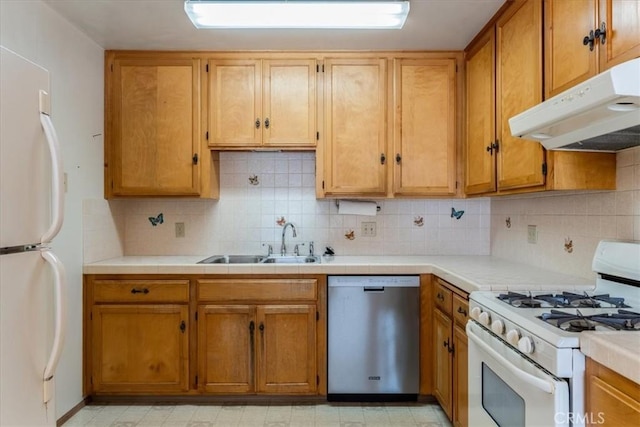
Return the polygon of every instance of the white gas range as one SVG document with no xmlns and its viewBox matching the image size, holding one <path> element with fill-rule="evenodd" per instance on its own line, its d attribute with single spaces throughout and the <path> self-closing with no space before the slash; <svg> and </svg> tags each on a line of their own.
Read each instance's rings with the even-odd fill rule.
<svg viewBox="0 0 640 427">
<path fill-rule="evenodd" d="M 470 320 L 467 326 L 469 341 L 469 420 L 472 425 L 528 426 L 583 425 L 597 415 L 584 413 L 584 375 L 585 357 L 580 351 L 580 332 L 587 330 L 613 330 L 622 333 L 640 333 L 640 242 L 601 241 L 594 256 L 592 269 L 598 273 L 595 290 L 584 293 L 559 291 L 511 292 L 473 292 L 470 296 Z"/>
</svg>

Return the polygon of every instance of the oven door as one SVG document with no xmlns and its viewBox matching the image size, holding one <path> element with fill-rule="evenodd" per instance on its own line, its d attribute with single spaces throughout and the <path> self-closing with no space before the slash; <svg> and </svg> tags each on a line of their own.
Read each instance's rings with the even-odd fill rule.
<svg viewBox="0 0 640 427">
<path fill-rule="evenodd" d="M 475 426 L 530 427 L 539 426 L 543 427 L 568 425 L 569 403 L 569 391 L 567 382 L 552 375 L 512 348 L 496 336 L 471 319 L 466 326 L 468 338 L 468 352 L 469 424 Z"/>
</svg>

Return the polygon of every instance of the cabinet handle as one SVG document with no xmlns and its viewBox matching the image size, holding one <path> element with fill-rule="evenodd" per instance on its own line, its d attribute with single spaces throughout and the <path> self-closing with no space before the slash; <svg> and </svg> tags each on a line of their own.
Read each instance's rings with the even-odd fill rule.
<svg viewBox="0 0 640 427">
<path fill-rule="evenodd" d="M 467 311 L 465 310 L 460 306 L 459 305 L 457 312 L 461 314 L 466 317 L 467 315 Z"/>
<path fill-rule="evenodd" d="M 449 348 L 449 337 L 447 340 L 443 342 L 443 347 L 447 348 L 448 350 Z"/>
<path fill-rule="evenodd" d="M 595 39 L 596 39 L 600 38 L 600 42 L 604 45 L 606 40 L 606 26 L 605 21 L 601 22 L 600 28 L 596 29 L 594 33 L 593 32 Z"/>
<path fill-rule="evenodd" d="M 182 333 L 185 333 L 186 329 L 186 324 L 184 320 L 182 321 L 181 322 L 179 328 Z"/>
<path fill-rule="evenodd" d="M 499 140 L 495 140 L 497 141 L 491 143 L 490 145 L 486 147 L 486 151 L 493 155 L 494 151 L 497 153 L 499 150 Z"/>
<path fill-rule="evenodd" d="M 437 299 L 441 301 L 444 301 L 445 298 L 444 297 L 441 293 L 438 293 L 436 296 Z"/>
<path fill-rule="evenodd" d="M 400 164 L 401 162 L 401 155 L 398 153 L 397 152 L 395 159 L 397 164 Z"/>
<path fill-rule="evenodd" d="M 254 359 L 255 355 L 255 339 L 254 335 L 255 325 L 254 321 L 250 321 L 249 327 L 250 337 L 250 380 L 253 385 L 253 381 L 254 383 L 253 375 L 255 367 Z"/>
<path fill-rule="evenodd" d="M 594 32 L 595 31 L 591 30 L 588 35 L 583 38 L 583 45 L 588 45 L 591 52 L 592 51 L 594 50 Z"/>
<path fill-rule="evenodd" d="M 381 165 L 384 165 L 386 161 L 386 157 L 384 153 L 381 153 L 380 159 Z"/>
<path fill-rule="evenodd" d="M 259 326 L 259 331 L 260 329 L 261 334 L 264 334 L 264 330 L 265 328 L 263 323 L 261 322 Z"/>
<path fill-rule="evenodd" d="M 454 346 L 453 344 L 449 347 L 447 348 L 449 349 L 447 349 L 449 353 L 454 353 Z"/>
<path fill-rule="evenodd" d="M 257 130 L 258 129 L 260 128 L 260 120 L 258 117 L 255 122 L 255 126 Z"/>
<path fill-rule="evenodd" d="M 199 154 L 195 153 L 192 158 L 193 164 L 193 165 L 197 165 L 198 163 L 198 155 Z"/>
<path fill-rule="evenodd" d="M 146 288 L 140 289 L 136 288 L 132 288 L 131 291 L 132 294 L 142 293 L 147 294 L 149 293 L 149 290 Z"/>
<path fill-rule="evenodd" d="M 270 122 L 269 118 L 266 118 L 264 122 L 264 125 L 267 130 L 268 128 L 269 130 Z"/>
</svg>

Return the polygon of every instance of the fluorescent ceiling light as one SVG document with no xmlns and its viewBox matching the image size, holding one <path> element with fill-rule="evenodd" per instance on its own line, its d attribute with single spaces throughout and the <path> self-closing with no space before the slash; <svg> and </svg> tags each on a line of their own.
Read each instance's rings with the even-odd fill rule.
<svg viewBox="0 0 640 427">
<path fill-rule="evenodd" d="M 332 28 L 355 29 L 401 29 L 409 12 L 409 1 L 378 1 L 374 0 L 366 1 L 355 0 L 347 1 L 310 1 L 306 0 L 262 1 L 245 1 L 221 0 L 217 1 L 201 0 L 185 0 L 184 10 L 197 28 Z"/>
</svg>

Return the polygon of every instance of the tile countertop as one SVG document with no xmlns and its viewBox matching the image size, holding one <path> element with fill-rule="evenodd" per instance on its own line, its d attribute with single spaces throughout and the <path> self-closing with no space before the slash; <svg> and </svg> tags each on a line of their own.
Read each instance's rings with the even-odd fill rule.
<svg viewBox="0 0 640 427">
<path fill-rule="evenodd" d="M 210 255 L 195 256 L 129 256 L 110 259 L 84 265 L 83 274 L 254 274 L 258 275 L 285 274 L 434 274 L 465 291 L 486 290 L 502 291 L 507 290 L 521 291 L 530 290 L 589 290 L 594 288 L 595 282 L 587 279 L 553 272 L 524 264 L 516 263 L 489 256 L 337 256 L 330 262 L 323 261 L 318 264 L 196 264 Z M 581 335 L 581 351 L 613 370 L 640 384 L 640 375 L 638 350 L 640 346 L 640 334 L 622 334 L 614 332 L 592 333 L 586 332 Z"/>
<path fill-rule="evenodd" d="M 640 335 L 638 332 L 592 331 L 587 331 L 580 334 L 580 340 L 581 352 L 599 363 L 640 385 L 640 356 L 638 353 L 640 350 Z"/>
<path fill-rule="evenodd" d="M 330 262 L 323 261 L 317 264 L 196 264 L 209 256 L 203 256 L 129 256 L 110 259 L 84 265 L 83 272 L 87 274 L 255 274 L 259 275 L 282 274 L 422 274 L 433 273 L 463 290 L 469 292 L 477 290 L 513 290 L 517 291 L 549 289 L 558 290 L 584 290 L 593 289 L 595 282 L 587 279 L 553 272 L 524 264 L 520 264 L 489 256 L 337 256 Z"/>
</svg>

